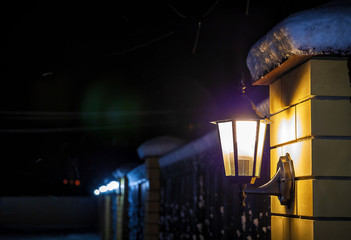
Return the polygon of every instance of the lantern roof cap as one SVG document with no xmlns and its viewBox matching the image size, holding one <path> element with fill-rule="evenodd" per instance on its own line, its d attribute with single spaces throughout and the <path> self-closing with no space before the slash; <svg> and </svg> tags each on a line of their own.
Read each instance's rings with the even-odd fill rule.
<svg viewBox="0 0 351 240">
<path fill-rule="evenodd" d="M 337 1 L 327 3 L 315 8 L 295 13 L 285 19 L 279 23 L 264 36 L 255 43 L 250 49 L 246 60 L 254 85 L 266 85 L 275 80 L 282 73 L 304 62 L 311 57 L 324 55 L 329 56 L 346 56 L 351 55 L 351 0 Z"/>
</svg>

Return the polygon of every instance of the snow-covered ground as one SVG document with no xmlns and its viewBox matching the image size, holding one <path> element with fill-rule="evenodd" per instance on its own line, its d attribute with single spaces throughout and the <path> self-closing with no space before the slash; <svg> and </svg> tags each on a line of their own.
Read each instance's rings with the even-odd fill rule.
<svg viewBox="0 0 351 240">
<path fill-rule="evenodd" d="M 247 65 L 254 81 L 258 80 L 268 72 L 277 67 L 283 62 L 293 55 L 307 55 L 311 56 L 322 55 L 351 55 L 351 0 L 345 1 L 338 1 L 330 2 L 319 7 L 299 12 L 288 17 L 278 24 L 270 31 L 252 46 L 247 57 Z"/>
</svg>

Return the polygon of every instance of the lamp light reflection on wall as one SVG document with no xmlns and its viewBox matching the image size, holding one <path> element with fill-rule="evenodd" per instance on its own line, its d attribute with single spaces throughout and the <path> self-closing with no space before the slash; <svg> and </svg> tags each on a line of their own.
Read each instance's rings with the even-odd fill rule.
<svg viewBox="0 0 351 240">
<path fill-rule="evenodd" d="M 230 119 L 213 122 L 213 123 L 217 124 L 225 172 L 225 176 L 231 176 L 234 182 L 240 184 L 241 192 L 241 202 L 244 207 L 246 195 L 245 196 L 246 183 L 254 184 L 256 178 L 260 177 L 264 144 L 267 125 L 271 122 L 267 119 L 256 119 L 244 120 Z M 246 193 L 251 194 L 257 194 L 274 195 L 278 197 L 282 205 L 290 205 L 294 190 L 294 172 L 293 163 L 289 154 L 285 156 L 280 157 L 277 167 L 277 171 L 274 177 L 267 183 L 255 189 L 251 188 L 246 190 Z"/>
<path fill-rule="evenodd" d="M 100 195 L 100 191 L 97 189 L 94 190 L 94 195 L 96 196 Z"/>
</svg>

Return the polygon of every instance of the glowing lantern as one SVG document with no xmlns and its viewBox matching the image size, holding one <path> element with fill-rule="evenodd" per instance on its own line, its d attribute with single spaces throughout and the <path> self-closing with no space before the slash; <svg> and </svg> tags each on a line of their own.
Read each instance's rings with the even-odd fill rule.
<svg viewBox="0 0 351 240">
<path fill-rule="evenodd" d="M 242 206 L 245 206 L 245 200 L 246 196 L 245 192 L 249 194 L 260 194 L 277 196 L 282 205 L 286 205 L 290 206 L 291 200 L 293 199 L 295 186 L 295 176 L 293 162 L 288 153 L 284 156 L 280 157 L 277 165 L 277 169 L 275 174 L 271 180 L 265 184 L 257 188 L 246 189 L 246 183 L 254 184 L 256 178 L 260 177 L 264 144 L 267 124 L 269 123 L 269 119 L 249 120 L 238 120 L 232 119 L 228 120 L 216 121 L 218 128 L 220 143 L 221 147 L 225 172 L 226 176 L 233 176 L 234 183 L 239 183 L 241 193 L 240 198 Z"/>
<path fill-rule="evenodd" d="M 261 168 L 264 143 L 267 125 L 268 121 L 264 119 L 254 120 L 239 120 L 232 119 L 228 120 L 216 121 L 218 128 L 224 166 L 226 176 L 236 176 L 235 180 L 236 182 L 245 183 L 249 182 L 254 183 L 256 178 L 260 177 Z"/>
</svg>

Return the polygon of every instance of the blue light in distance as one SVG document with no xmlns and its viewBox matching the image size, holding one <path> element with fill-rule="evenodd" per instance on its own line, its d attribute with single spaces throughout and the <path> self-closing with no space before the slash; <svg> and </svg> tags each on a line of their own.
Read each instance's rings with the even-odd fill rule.
<svg viewBox="0 0 351 240">
<path fill-rule="evenodd" d="M 96 196 L 100 195 L 100 191 L 97 189 L 94 190 L 94 195 Z"/>
<path fill-rule="evenodd" d="M 111 181 L 107 186 L 107 188 L 110 192 L 111 191 L 115 190 L 119 188 L 119 182 L 115 181 Z"/>
<path fill-rule="evenodd" d="M 99 187 L 99 189 L 100 193 L 104 193 L 107 192 L 108 189 L 107 188 L 105 185 L 103 185 Z"/>
</svg>

